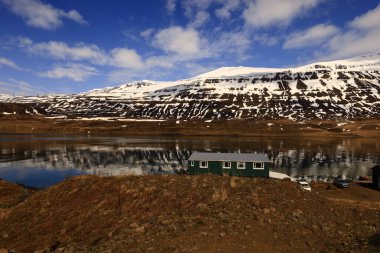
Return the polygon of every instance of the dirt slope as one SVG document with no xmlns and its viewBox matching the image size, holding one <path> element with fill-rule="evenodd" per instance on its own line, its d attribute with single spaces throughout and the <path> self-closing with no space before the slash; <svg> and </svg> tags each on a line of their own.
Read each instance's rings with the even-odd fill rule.
<svg viewBox="0 0 380 253">
<path fill-rule="evenodd" d="M 62 120 L 56 119 L 48 119 L 41 117 L 5 116 L 0 114 L 0 132 L 17 134 L 21 133 L 64 134 L 83 134 L 115 136 L 214 136 L 243 136 L 266 137 L 270 136 L 293 137 L 355 137 L 378 138 L 380 135 L 380 119 L 357 119 L 356 121 L 344 122 L 339 123 L 334 120 L 312 120 L 304 122 L 299 122 L 288 120 L 216 120 L 211 122 L 207 122 L 200 120 L 176 121 L 177 120 L 157 121 L 105 121 L 93 119 L 84 121 L 75 119 Z"/>
<path fill-rule="evenodd" d="M 50 188 L 34 193 L 22 203 L 13 207 L 12 211 L 0 220 L 0 248 L 15 249 L 19 252 L 32 252 L 39 250 L 58 252 L 380 252 L 380 201 L 377 197 L 380 192 L 365 188 L 372 197 L 367 200 L 365 196 L 359 200 L 368 204 L 360 206 L 355 198 L 344 202 L 338 201 L 340 195 L 329 192 L 327 185 L 320 185 L 312 192 L 303 191 L 293 182 L 268 179 L 223 177 L 211 175 L 197 176 L 186 176 L 166 175 L 164 176 L 137 176 L 100 178 L 95 176 L 83 176 L 70 179 Z M 0 196 L 5 194 L 0 189 Z"/>
<path fill-rule="evenodd" d="M 20 203 L 21 203 L 29 196 L 33 193 L 35 192 L 35 190 L 28 188 L 23 187 L 23 186 L 7 182 L 1 179 L 0 180 L 0 218 L 5 217 L 7 213 L 11 211 L 14 207 Z"/>
</svg>

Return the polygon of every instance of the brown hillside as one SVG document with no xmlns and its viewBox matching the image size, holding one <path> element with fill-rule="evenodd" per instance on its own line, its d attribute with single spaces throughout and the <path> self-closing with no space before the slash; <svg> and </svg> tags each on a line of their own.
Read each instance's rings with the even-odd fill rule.
<svg viewBox="0 0 380 253">
<path fill-rule="evenodd" d="M 143 176 L 109 177 L 83 176 L 70 179 L 50 188 L 34 193 L 24 202 L 15 206 L 9 214 L 0 220 L 0 248 L 16 249 L 16 252 L 33 252 L 37 250 L 44 250 L 52 252 L 380 252 L 380 247 L 380 192 L 356 185 L 350 191 L 363 191 L 373 196 L 368 200 L 359 193 L 360 203 L 338 189 L 319 183 L 312 192 L 303 191 L 293 182 L 268 179 L 223 177 L 211 175 L 197 176 Z M 4 190 L 0 188 L 0 195 L 4 195 Z"/>
</svg>

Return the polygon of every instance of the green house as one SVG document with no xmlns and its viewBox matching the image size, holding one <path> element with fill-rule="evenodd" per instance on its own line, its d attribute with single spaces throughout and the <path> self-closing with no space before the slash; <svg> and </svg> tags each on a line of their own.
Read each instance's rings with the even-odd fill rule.
<svg viewBox="0 0 380 253">
<path fill-rule="evenodd" d="M 188 170 L 189 174 L 194 175 L 207 173 L 211 173 L 221 175 L 226 175 L 248 177 L 262 177 L 269 178 L 269 166 L 271 162 L 265 154 L 261 153 L 257 154 L 249 153 L 220 153 L 198 152 L 194 152 L 188 160 Z"/>
</svg>

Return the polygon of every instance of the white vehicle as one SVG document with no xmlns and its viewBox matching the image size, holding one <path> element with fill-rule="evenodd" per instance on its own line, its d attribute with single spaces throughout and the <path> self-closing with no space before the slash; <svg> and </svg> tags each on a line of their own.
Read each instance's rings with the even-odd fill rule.
<svg viewBox="0 0 380 253">
<path fill-rule="evenodd" d="M 298 183 L 302 189 L 306 190 L 311 191 L 311 188 L 308 182 L 304 181 L 298 181 Z"/>
</svg>

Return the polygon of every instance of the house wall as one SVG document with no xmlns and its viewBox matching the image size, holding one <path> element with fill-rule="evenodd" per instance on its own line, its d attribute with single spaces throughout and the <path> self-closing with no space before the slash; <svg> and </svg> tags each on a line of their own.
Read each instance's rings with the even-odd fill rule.
<svg viewBox="0 0 380 253">
<path fill-rule="evenodd" d="M 191 160 L 188 163 L 188 170 L 189 174 L 194 175 L 200 174 L 211 173 L 221 175 L 225 174 L 230 176 L 253 177 L 269 177 L 269 169 L 270 163 L 264 163 L 264 169 L 253 169 L 253 162 L 245 162 L 245 169 L 237 169 L 237 162 L 231 162 L 231 169 L 224 169 L 222 161 L 208 161 L 208 168 L 200 168 L 200 161 L 194 161 L 194 166 L 191 166 Z"/>
</svg>

